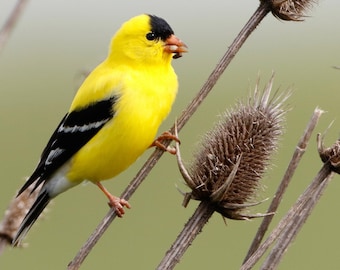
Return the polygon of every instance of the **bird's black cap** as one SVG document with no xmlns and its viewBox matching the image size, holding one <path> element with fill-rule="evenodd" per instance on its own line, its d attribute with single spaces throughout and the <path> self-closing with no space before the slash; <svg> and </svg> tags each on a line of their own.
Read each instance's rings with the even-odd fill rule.
<svg viewBox="0 0 340 270">
<path fill-rule="evenodd" d="M 156 38 L 158 38 L 164 41 L 174 33 L 172 29 L 168 23 L 163 19 L 159 17 L 153 15 L 149 15 L 148 13 L 148 15 L 150 18 L 151 31 L 155 34 Z"/>
</svg>

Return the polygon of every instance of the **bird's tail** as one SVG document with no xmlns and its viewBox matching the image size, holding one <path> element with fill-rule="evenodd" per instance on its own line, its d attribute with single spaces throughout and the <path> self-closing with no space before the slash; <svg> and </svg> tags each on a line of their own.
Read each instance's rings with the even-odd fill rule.
<svg viewBox="0 0 340 270">
<path fill-rule="evenodd" d="M 12 242 L 12 245 L 15 246 L 19 244 L 23 239 L 34 223 L 48 204 L 50 202 L 51 198 L 46 189 L 43 188 L 40 192 L 37 198 L 23 220 Z"/>
</svg>

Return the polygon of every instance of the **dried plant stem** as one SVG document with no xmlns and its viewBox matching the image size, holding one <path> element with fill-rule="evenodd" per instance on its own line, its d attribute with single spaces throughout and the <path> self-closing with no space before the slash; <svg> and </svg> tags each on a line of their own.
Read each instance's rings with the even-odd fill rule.
<svg viewBox="0 0 340 270">
<path fill-rule="evenodd" d="M 0 256 L 4 251 L 5 249 L 8 244 L 8 241 L 6 239 L 0 238 Z"/>
<path fill-rule="evenodd" d="M 289 223 L 281 234 L 277 242 L 261 267 L 261 269 L 265 270 L 276 269 L 288 247 L 295 238 L 312 211 L 319 200 L 322 194 L 334 174 L 329 172 L 327 170 L 323 171 L 324 175 L 323 176 L 321 172 L 319 175 L 320 178 L 315 181 L 319 182 L 319 185 L 315 187 L 315 189 L 308 199 L 307 197 L 306 200 L 305 207 L 301 208 L 300 212 L 295 214 L 295 216 Z"/>
<path fill-rule="evenodd" d="M 313 131 L 314 130 L 323 111 L 318 108 L 317 107 L 314 111 L 312 116 L 296 148 L 292 158 L 284 175 L 282 180 L 268 209 L 266 213 L 272 213 L 276 211 L 287 188 L 298 165 L 305 151 Z M 256 251 L 260 244 L 274 216 L 275 215 L 268 215 L 264 217 L 264 218 L 257 232 L 250 247 L 247 255 L 243 263 Z"/>
<path fill-rule="evenodd" d="M 185 225 L 182 231 L 177 238 L 162 260 L 156 269 L 159 270 L 169 270 L 174 268 L 193 241 L 196 237 L 202 230 L 204 226 L 208 221 L 210 217 L 211 217 L 215 210 L 211 203 L 207 201 L 202 201 L 196 209 L 194 213 Z"/>
<path fill-rule="evenodd" d="M 210 75 L 206 82 L 196 96 L 177 120 L 177 126 L 179 132 L 184 125 L 185 125 L 209 93 L 229 64 L 246 40 L 262 20 L 270 11 L 268 4 L 263 2 L 249 20 L 235 39 Z M 114 212 L 110 210 L 86 242 L 81 248 L 73 260 L 69 263 L 68 268 L 70 270 L 79 269 L 80 266 L 99 239 L 104 233 L 116 216 Z M 130 198 L 163 154 L 161 150 L 156 149 L 149 158 L 122 194 L 121 197 L 127 200 Z M 165 146 L 169 146 L 170 142 L 164 142 Z M 175 127 L 173 126 L 170 131 L 174 132 Z"/>
<path fill-rule="evenodd" d="M 18 0 L 18 1 L 14 8 L 12 12 L 6 21 L 3 27 L 0 32 L 0 52 L 2 51 L 5 46 L 7 41 L 17 22 L 25 7 L 28 2 L 28 0 Z"/>
<path fill-rule="evenodd" d="M 208 78 L 206 82 L 196 96 L 183 112 L 181 116 L 177 119 L 177 126 L 179 132 L 184 125 L 185 125 L 214 86 L 229 64 L 250 35 L 256 28 L 259 24 L 270 11 L 269 7 L 266 3 L 262 3 L 259 7 L 254 13 L 231 44 L 226 52 Z M 171 130 L 174 131 L 174 125 Z"/>
<path fill-rule="evenodd" d="M 327 186 L 325 182 L 328 182 L 332 173 L 329 162 L 326 162 L 321 169 L 318 174 L 304 192 L 297 200 L 285 216 L 271 233 L 268 237 L 252 255 L 242 266 L 239 270 L 246 270 L 250 269 L 254 266 L 267 250 L 274 242 L 284 232 L 289 232 L 291 229 L 294 235 L 290 237 L 289 243 L 286 243 L 287 246 L 294 238 L 296 234 L 301 227 L 312 209 L 308 210 L 303 213 L 304 217 L 300 222 L 300 224 L 294 224 L 295 220 L 294 221 L 295 217 L 299 216 L 302 211 L 306 208 L 313 208 L 325 187 Z M 267 268 L 261 268 L 264 269 L 269 269 Z M 280 251 L 284 252 L 285 250 Z"/>
</svg>

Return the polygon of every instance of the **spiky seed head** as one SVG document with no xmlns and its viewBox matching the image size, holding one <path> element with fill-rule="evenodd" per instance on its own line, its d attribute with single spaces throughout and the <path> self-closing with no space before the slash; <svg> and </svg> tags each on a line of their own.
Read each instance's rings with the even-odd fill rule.
<svg viewBox="0 0 340 270">
<path fill-rule="evenodd" d="M 315 0 L 261 0 L 261 2 L 268 4 L 270 7 L 272 14 L 276 17 L 282 20 L 291 21 L 302 21 L 305 16 L 306 18 L 306 13 L 312 8 L 313 4 L 317 3 L 317 1 Z"/>
<path fill-rule="evenodd" d="M 271 155 L 277 148 L 278 140 L 283 131 L 283 123 L 285 112 L 283 105 L 289 94 L 281 95 L 270 99 L 270 95 L 273 81 L 273 76 L 262 93 L 258 89 L 257 85 L 255 91 L 246 102 L 239 102 L 235 109 L 226 112 L 221 118 L 214 128 L 206 134 L 203 140 L 201 148 L 195 153 L 193 162 L 188 170 L 192 180 L 187 183 L 192 190 L 191 197 L 198 200 L 209 200 L 216 205 L 216 210 L 226 217 L 236 219 L 244 219 L 241 213 L 243 208 L 247 206 L 254 197 L 259 186 L 259 182 L 263 175 L 269 163 Z"/>
</svg>

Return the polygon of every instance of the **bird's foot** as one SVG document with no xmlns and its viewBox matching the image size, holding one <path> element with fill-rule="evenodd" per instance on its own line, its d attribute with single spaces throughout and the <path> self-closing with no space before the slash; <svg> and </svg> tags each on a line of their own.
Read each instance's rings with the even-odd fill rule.
<svg viewBox="0 0 340 270">
<path fill-rule="evenodd" d="M 109 200 L 108 204 L 110 207 L 110 208 L 114 209 L 118 217 L 122 217 L 125 213 L 124 206 L 129 209 L 131 208 L 131 205 L 124 199 L 122 199 L 111 194 L 100 182 L 96 182 L 96 185 L 99 187 Z"/>
<path fill-rule="evenodd" d="M 168 131 L 166 131 L 158 137 L 151 145 L 150 147 L 154 147 L 153 146 L 157 147 L 162 150 L 165 151 L 169 152 L 171 154 L 175 155 L 176 153 L 176 149 L 169 146 L 165 146 L 163 143 L 164 140 L 173 140 L 179 143 L 181 143 L 180 142 L 179 138 Z"/>
<path fill-rule="evenodd" d="M 114 211 L 115 209 L 116 214 L 118 217 L 122 217 L 125 213 L 124 207 L 128 208 L 129 210 L 131 207 L 131 206 L 128 201 L 125 200 L 115 196 L 111 195 L 111 199 L 110 197 L 109 200 L 108 204 Z"/>
</svg>

